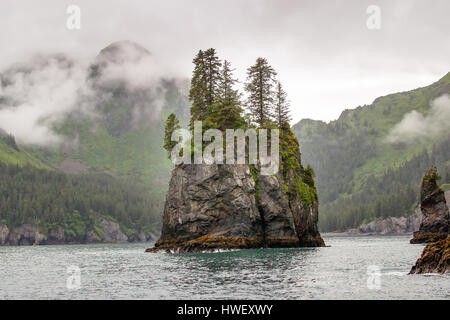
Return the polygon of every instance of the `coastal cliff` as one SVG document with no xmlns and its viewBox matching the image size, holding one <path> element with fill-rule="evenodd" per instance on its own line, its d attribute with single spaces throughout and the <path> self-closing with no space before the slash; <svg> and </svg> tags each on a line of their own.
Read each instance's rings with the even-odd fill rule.
<svg viewBox="0 0 450 320">
<path fill-rule="evenodd" d="M 164 211 L 162 235 L 153 248 L 148 249 L 147 252 L 166 251 L 181 252 L 204 251 L 220 249 L 241 249 L 267 247 L 310 247 L 325 246 L 317 229 L 318 205 L 316 200 L 309 204 L 301 201 L 300 196 L 290 198 L 283 187 L 285 181 L 278 175 L 271 176 L 253 175 L 250 165 L 183 165 L 174 169 L 170 183 Z"/>
<path fill-rule="evenodd" d="M 39 245 L 74 244 L 102 243 L 144 242 L 157 240 L 153 234 L 146 234 L 142 232 L 128 236 L 123 232 L 119 224 L 115 221 L 109 220 L 97 214 L 96 218 L 95 226 L 77 234 L 70 231 L 66 231 L 61 226 L 57 226 L 44 231 L 32 224 L 23 224 L 10 229 L 4 224 L 0 224 L 0 246 L 16 246 Z"/>
<path fill-rule="evenodd" d="M 449 233 L 449 208 L 446 202 L 446 197 L 444 191 L 439 188 L 437 181 L 439 178 L 436 167 L 433 166 L 428 168 L 421 184 L 420 199 L 420 207 L 422 214 L 422 219 L 419 230 L 414 233 L 414 237 L 409 241 L 413 244 L 420 243 L 427 243 L 434 242 L 439 240 L 446 239 Z"/>
<path fill-rule="evenodd" d="M 304 168 L 301 163 L 298 141 L 289 128 L 280 135 L 281 164 L 278 173 L 271 175 L 263 175 L 259 166 L 243 164 L 226 165 L 226 164 L 201 165 L 189 164 L 179 165 L 173 170 L 164 208 L 162 233 L 154 248 L 149 248 L 147 252 L 167 251 L 172 252 L 181 252 L 204 251 L 222 249 L 240 249 L 270 247 L 317 247 L 325 245 L 317 227 L 318 217 L 318 199 L 313 177 L 314 173 L 310 167 Z"/>
<path fill-rule="evenodd" d="M 385 219 L 378 221 L 373 221 L 362 225 L 357 228 L 350 229 L 344 234 L 350 236 L 375 235 L 405 235 L 410 234 L 418 230 L 420 226 L 422 214 L 419 206 L 413 214 L 407 217 L 389 217 Z"/>
</svg>

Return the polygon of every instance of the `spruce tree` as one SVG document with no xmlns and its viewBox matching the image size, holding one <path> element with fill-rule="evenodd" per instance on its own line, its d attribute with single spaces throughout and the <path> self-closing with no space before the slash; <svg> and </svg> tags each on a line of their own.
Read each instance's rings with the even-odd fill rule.
<svg viewBox="0 0 450 320">
<path fill-rule="evenodd" d="M 233 70 L 229 61 L 225 60 L 222 66 L 220 73 L 219 83 L 217 93 L 216 103 L 214 106 L 214 122 L 217 124 L 217 128 L 222 130 L 239 128 L 244 125 L 244 120 L 242 117 L 243 110 L 241 106 L 240 95 L 239 91 L 234 89 L 235 84 L 239 81 L 233 78 Z"/>
<path fill-rule="evenodd" d="M 245 89 L 248 93 L 247 105 L 252 115 L 253 121 L 261 127 L 264 127 L 270 124 L 272 110 L 275 99 L 274 86 L 276 82 L 275 78 L 277 74 L 274 69 L 270 66 L 265 58 L 258 58 L 255 63 L 256 64 L 247 69 L 247 81 L 245 85 Z"/>
<path fill-rule="evenodd" d="M 278 80 L 276 87 L 276 91 L 274 109 L 274 113 L 275 119 L 277 126 L 281 129 L 289 127 L 289 123 L 291 119 L 289 107 L 290 107 L 290 103 L 287 99 L 287 94 L 284 90 L 280 82 Z"/>
<path fill-rule="evenodd" d="M 206 74 L 205 75 L 206 85 L 205 100 L 207 105 L 209 106 L 216 102 L 218 94 L 218 88 L 221 76 L 220 73 L 220 69 L 222 64 L 218 57 L 214 48 L 211 48 L 205 51 Z"/>
<path fill-rule="evenodd" d="M 208 108 L 206 101 L 205 95 L 206 87 L 206 67 L 205 54 L 201 49 L 193 60 L 194 66 L 189 95 L 189 99 L 191 102 L 191 110 L 190 108 L 191 120 L 190 125 L 192 128 L 194 120 L 202 120 L 202 115 L 206 115 Z"/>
<path fill-rule="evenodd" d="M 171 152 L 173 148 L 177 143 L 178 142 L 172 141 L 172 135 L 174 131 L 180 128 L 179 121 L 174 113 L 171 113 L 168 117 L 165 124 L 164 148 L 165 149 L 167 150 L 169 157 Z"/>
<path fill-rule="evenodd" d="M 194 67 L 189 98 L 192 104 L 191 109 L 191 116 L 190 125 L 192 130 L 194 121 L 198 120 L 202 121 L 206 119 L 208 115 L 208 110 L 210 106 L 216 102 L 218 89 L 220 78 L 220 69 L 221 63 L 216 53 L 215 49 L 211 48 L 205 51 L 200 50 L 194 60 L 193 59 Z"/>
</svg>

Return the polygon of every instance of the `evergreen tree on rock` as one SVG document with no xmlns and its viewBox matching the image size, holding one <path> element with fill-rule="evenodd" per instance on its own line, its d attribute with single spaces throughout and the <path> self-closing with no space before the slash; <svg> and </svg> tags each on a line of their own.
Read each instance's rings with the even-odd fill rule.
<svg viewBox="0 0 450 320">
<path fill-rule="evenodd" d="M 292 119 L 290 115 L 290 104 L 287 98 L 287 94 L 284 90 L 279 80 L 276 85 L 276 92 L 274 108 L 274 113 L 275 119 L 277 126 L 281 129 L 288 128 L 290 127 L 289 123 Z"/>
<path fill-rule="evenodd" d="M 265 58 L 258 58 L 255 63 L 256 64 L 247 69 L 247 81 L 245 85 L 245 89 L 248 93 L 247 106 L 251 113 L 253 121 L 260 127 L 265 127 L 271 124 L 271 119 L 273 116 L 272 112 L 275 99 L 275 93 L 274 89 L 276 82 L 275 78 L 277 74 L 274 69 L 270 66 Z"/>
</svg>

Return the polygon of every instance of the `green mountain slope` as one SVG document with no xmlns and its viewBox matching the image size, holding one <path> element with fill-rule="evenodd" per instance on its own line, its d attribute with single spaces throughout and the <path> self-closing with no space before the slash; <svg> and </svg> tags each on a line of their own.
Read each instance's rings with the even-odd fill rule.
<svg viewBox="0 0 450 320">
<path fill-rule="evenodd" d="M 352 110 L 345 110 L 337 120 L 328 123 L 306 119 L 301 121 L 294 126 L 294 131 L 299 139 L 304 162 L 312 165 L 317 173 L 317 185 L 321 204 L 320 225 L 323 231 L 340 230 L 357 226 L 363 222 L 388 216 L 406 215 L 410 213 L 418 194 L 420 178 L 427 165 L 436 164 L 444 178 L 448 182 L 450 153 L 449 142 L 450 127 L 444 128 L 436 135 L 431 137 L 426 135 L 413 139 L 391 139 L 395 127 L 411 112 L 422 114 L 424 119 L 433 112 L 431 104 L 433 100 L 450 92 L 450 73 L 437 82 L 429 86 L 406 92 L 393 94 L 378 98 L 370 105 L 362 106 Z"/>
<path fill-rule="evenodd" d="M 12 137 L 4 133 L 0 132 L 0 162 L 5 164 L 12 165 L 16 165 L 20 167 L 30 166 L 42 169 L 50 169 L 52 168 L 40 160 L 31 153 L 25 148 L 18 146 L 15 142 Z"/>
<path fill-rule="evenodd" d="M 86 82 L 91 95 L 87 98 L 80 95 L 79 105 L 89 106 L 88 112 L 75 108 L 51 124 L 51 129 L 61 140 L 60 144 L 41 146 L 22 144 L 18 146 L 10 146 L 5 139 L 0 141 L 0 163 L 6 164 L 5 177 L 9 175 L 11 165 L 25 166 L 32 174 L 22 174 L 24 180 L 34 177 L 46 179 L 46 172 L 34 171 L 36 168 L 54 171 L 55 180 L 68 179 L 69 184 L 60 183 L 62 189 L 55 196 L 62 198 L 83 185 L 99 190 L 100 194 L 89 197 L 87 192 L 77 191 L 77 198 L 69 205 L 59 205 L 60 211 L 56 212 L 46 208 L 51 201 L 43 194 L 36 195 L 33 201 L 37 201 L 33 208 L 19 214 L 10 209 L 0 217 L 0 219 L 14 225 L 26 222 L 38 223 L 42 227 L 54 223 L 63 224 L 67 215 L 71 215 L 74 210 L 79 211 L 84 220 L 88 221 L 94 213 L 113 216 L 122 227 L 139 231 L 150 231 L 157 233 L 160 228 L 162 209 L 172 166 L 163 147 L 164 121 L 172 111 L 182 122 L 186 121 L 189 111 L 187 99 L 188 81 L 181 79 L 155 78 L 147 83 L 134 85 L 132 77 L 124 77 L 115 70 L 123 70 L 131 66 L 134 71 L 142 59 L 142 66 L 149 67 L 147 59 L 150 53 L 138 45 L 130 42 L 117 42 L 103 49 L 91 65 Z M 27 183 L 21 182 L 14 185 L 23 200 L 33 196 L 25 186 L 40 184 L 31 180 Z M 11 69 L 3 74 L 3 85 L 7 86 L 14 81 L 15 70 Z M 105 188 L 105 184 L 117 191 L 117 202 L 113 203 Z M 0 109 L 3 103 L 15 100 L 8 97 L 4 98 L 0 97 Z M 72 65 L 65 57 L 60 68 L 65 68 Z M 17 203 L 17 208 L 25 205 L 24 200 Z M 131 61 L 125 60 L 129 55 L 133 56 Z M 67 172 L 66 179 L 60 171 Z M 119 75 L 114 80 L 111 75 Z M 39 208 L 37 214 L 32 210 Z M 7 188 L 4 183 L 0 187 Z"/>
</svg>

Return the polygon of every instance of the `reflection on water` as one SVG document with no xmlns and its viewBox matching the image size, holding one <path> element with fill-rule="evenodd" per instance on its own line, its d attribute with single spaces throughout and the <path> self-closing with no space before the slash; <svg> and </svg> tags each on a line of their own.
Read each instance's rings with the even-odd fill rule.
<svg viewBox="0 0 450 320">
<path fill-rule="evenodd" d="M 143 252 L 150 244 L 80 245 L 23 247 L 0 247 L 0 298 L 7 299 L 23 298 L 30 299 L 216 299 L 385 299 L 393 298 L 404 299 L 450 298 L 450 275 L 406 275 L 420 254 L 424 246 L 409 244 L 409 237 L 359 237 L 355 238 L 325 238 L 326 243 L 332 247 L 304 249 L 264 249 L 214 253 L 170 254 L 153 254 Z M 78 266 L 80 271 L 80 289 L 67 289 L 68 266 Z M 369 270 L 380 270 L 372 280 Z M 373 281 L 380 286 L 370 286 Z"/>
</svg>

